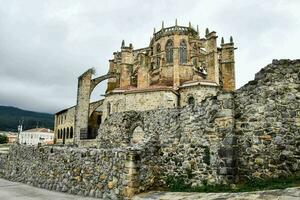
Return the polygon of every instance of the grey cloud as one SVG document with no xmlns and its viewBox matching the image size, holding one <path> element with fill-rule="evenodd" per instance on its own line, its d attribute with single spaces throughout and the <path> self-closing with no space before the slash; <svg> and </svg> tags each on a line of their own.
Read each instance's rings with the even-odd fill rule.
<svg viewBox="0 0 300 200">
<path fill-rule="evenodd" d="M 144 1 L 140 0 L 124 1 L 107 1 L 91 0 L 87 1 L 73 0 L 49 0 L 45 1 L 33 0 L 22 1 L 14 0 L 0 0 L 0 104 L 11 105 L 38 111 L 55 112 L 65 107 L 72 106 L 75 102 L 77 77 L 88 68 L 95 67 L 98 74 L 105 74 L 108 69 L 108 59 L 112 58 L 112 53 L 120 48 L 121 40 L 125 39 L 126 43 L 133 43 L 135 48 L 147 46 L 153 31 L 153 27 L 160 28 L 163 19 L 166 26 L 173 25 L 176 17 L 180 24 L 187 25 L 190 20 L 194 26 L 199 25 L 202 37 L 206 26 L 218 32 L 219 37 L 223 36 L 228 40 L 230 35 L 234 35 L 234 40 L 238 49 L 236 53 L 236 75 L 238 88 L 250 80 L 259 69 L 269 63 L 274 58 L 280 58 L 287 57 L 294 58 L 298 56 L 297 49 L 299 45 L 300 26 L 299 1 L 267 1 L 263 2 L 259 0 L 249 1 L 198 1 L 194 0 L 190 1 L 171 0 L 163 1 Z M 105 83 L 101 83 L 92 94 L 92 100 L 100 99 L 105 90 Z"/>
</svg>

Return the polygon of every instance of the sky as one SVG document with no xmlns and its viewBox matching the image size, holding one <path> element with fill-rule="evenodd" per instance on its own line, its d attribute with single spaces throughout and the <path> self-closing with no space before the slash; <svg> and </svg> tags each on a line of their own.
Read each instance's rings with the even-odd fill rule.
<svg viewBox="0 0 300 200">
<path fill-rule="evenodd" d="M 179 25 L 188 26 L 189 20 L 195 28 L 199 24 L 200 37 L 204 37 L 205 29 L 213 30 L 217 32 L 219 44 L 222 36 L 227 42 L 232 35 L 237 49 L 235 53 L 236 69 L 236 83 L 238 88 L 254 78 L 255 73 L 275 59 L 287 58 L 292 59 L 300 58 L 299 52 L 300 40 L 300 0 L 253 0 L 249 1 L 241 0 L 132 0 L 122 1 L 110 0 L 0 0 L 0 105 L 7 105 L 35 111 L 54 113 L 76 104 L 77 79 L 83 72 L 92 67 L 96 68 L 96 75 L 105 75 L 108 70 L 108 60 L 112 58 L 112 52 L 120 50 L 121 42 L 124 38 L 126 44 L 132 43 L 135 49 L 148 46 L 154 27 L 159 31 L 163 19 L 165 27 L 174 25 L 176 17 Z M 102 82 L 93 92 L 91 100 L 101 99 L 105 91 L 106 83 Z"/>
</svg>

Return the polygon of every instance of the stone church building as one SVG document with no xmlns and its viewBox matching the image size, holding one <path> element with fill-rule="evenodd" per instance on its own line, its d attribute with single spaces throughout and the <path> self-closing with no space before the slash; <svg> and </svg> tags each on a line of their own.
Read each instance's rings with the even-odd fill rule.
<svg viewBox="0 0 300 200">
<path fill-rule="evenodd" d="M 164 23 L 159 31 L 154 30 L 148 46 L 144 48 L 135 49 L 131 43 L 128 46 L 123 40 L 120 50 L 113 53 L 113 57 L 109 62 L 108 74 L 100 77 L 93 78 L 93 68 L 87 71 L 78 78 L 78 84 L 77 105 L 59 112 L 55 116 L 55 142 L 58 144 L 75 144 L 81 146 L 93 146 L 101 123 L 108 118 L 113 113 L 128 111 L 144 111 L 165 108 L 179 108 L 199 103 L 206 97 L 215 95 L 219 90 L 230 91 L 235 90 L 235 72 L 234 51 L 235 49 L 232 37 L 226 43 L 222 37 L 220 47 L 217 46 L 217 36 L 215 31 L 206 30 L 205 37 L 199 34 L 198 25 L 196 29 L 189 23 L 189 26 L 179 26 L 176 21 L 175 25 L 170 27 L 164 27 Z M 96 85 L 108 78 L 107 88 L 104 99 L 94 102 L 90 102 L 90 95 Z"/>
</svg>

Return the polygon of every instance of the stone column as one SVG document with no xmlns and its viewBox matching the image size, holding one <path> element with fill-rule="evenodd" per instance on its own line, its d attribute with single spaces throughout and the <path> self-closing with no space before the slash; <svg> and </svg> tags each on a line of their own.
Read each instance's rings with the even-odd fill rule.
<svg viewBox="0 0 300 200">
<path fill-rule="evenodd" d="M 217 46 L 217 39 L 216 32 L 208 32 L 208 30 L 207 29 L 206 38 L 206 46 L 207 54 L 206 58 L 207 68 L 207 74 L 208 72 L 207 79 L 213 81 L 215 81 L 218 85 L 219 83 L 219 71 Z"/>
<path fill-rule="evenodd" d="M 126 185 L 123 191 L 124 196 L 130 198 L 135 194 L 137 194 L 139 191 L 139 167 L 138 163 L 139 161 L 139 157 L 137 153 L 135 152 L 131 152 L 128 154 L 128 158 L 126 163 L 125 164 L 125 179 Z"/>
<path fill-rule="evenodd" d="M 86 139 L 88 136 L 88 126 L 89 110 L 90 96 L 92 83 L 91 80 L 93 72 L 93 71 L 94 70 L 90 69 L 83 74 L 78 78 L 77 100 L 77 103 L 75 111 L 75 119 L 74 140 L 75 144 L 78 144 L 80 139 Z"/>
<path fill-rule="evenodd" d="M 218 170 L 218 174 L 224 177 L 226 182 L 231 183 L 236 181 L 237 169 L 238 169 L 237 162 L 238 153 L 237 138 L 234 131 L 235 124 L 234 113 L 234 98 L 232 93 L 221 93 L 217 97 L 221 105 L 221 109 L 216 115 L 215 122 L 221 142 L 218 151 L 219 163 Z"/>
</svg>

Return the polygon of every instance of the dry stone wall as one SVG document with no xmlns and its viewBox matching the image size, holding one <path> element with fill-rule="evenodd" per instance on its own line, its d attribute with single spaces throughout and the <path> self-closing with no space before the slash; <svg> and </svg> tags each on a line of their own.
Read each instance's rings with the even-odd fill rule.
<svg viewBox="0 0 300 200">
<path fill-rule="evenodd" d="M 5 167 L 5 177 L 12 180 L 24 182 L 36 186 L 75 194 L 102 197 L 106 199 L 122 199 L 143 191 L 166 186 L 166 180 L 170 178 L 181 179 L 192 186 L 198 186 L 204 183 L 214 184 L 231 183 L 241 179 L 255 177 L 263 178 L 294 175 L 300 172 L 300 60 L 276 60 L 256 74 L 255 80 L 250 82 L 235 92 L 219 92 L 215 96 L 207 97 L 201 102 L 181 108 L 173 108 L 144 111 L 130 111 L 112 114 L 101 124 L 96 142 L 99 148 L 38 147 L 12 146 Z"/>
<path fill-rule="evenodd" d="M 48 146 L 42 147 L 36 147 L 16 145 L 11 148 L 5 168 L 5 177 L 11 180 L 26 183 L 41 188 L 85 196 L 96 197 L 106 199 L 121 199 L 132 194 L 130 183 L 131 177 L 129 171 L 134 169 L 131 165 L 131 155 L 130 150 L 124 149 L 92 149 L 61 147 L 52 147 Z"/>
<path fill-rule="evenodd" d="M 236 159 L 232 153 L 233 140 L 235 141 L 233 134 L 234 123 L 233 116 L 234 101 L 232 93 L 220 93 L 218 96 L 208 97 L 200 104 L 188 106 L 178 109 L 165 109 L 146 111 L 141 112 L 133 111 L 112 114 L 100 127 L 98 139 L 99 147 L 107 149 L 120 147 L 125 148 L 132 148 L 136 153 L 136 163 L 139 168 L 137 181 L 139 186 L 138 191 L 142 191 L 157 187 L 166 186 L 166 180 L 171 177 L 177 179 L 183 179 L 186 183 L 194 186 L 201 185 L 205 182 L 212 184 L 221 183 L 226 183 L 235 179 L 236 172 Z M 143 138 L 137 143 L 131 143 L 136 128 L 144 130 Z"/>
<path fill-rule="evenodd" d="M 300 60 L 274 60 L 271 64 L 264 68 L 256 74 L 255 79 L 235 92 L 236 115 L 236 122 L 235 133 L 238 137 L 239 149 L 239 173 L 241 177 L 261 177 L 261 178 L 291 175 L 300 171 Z"/>
</svg>

